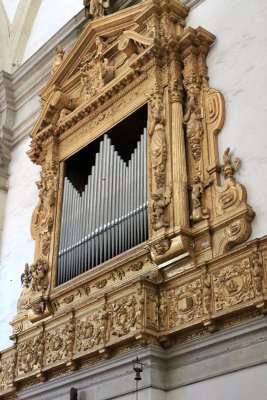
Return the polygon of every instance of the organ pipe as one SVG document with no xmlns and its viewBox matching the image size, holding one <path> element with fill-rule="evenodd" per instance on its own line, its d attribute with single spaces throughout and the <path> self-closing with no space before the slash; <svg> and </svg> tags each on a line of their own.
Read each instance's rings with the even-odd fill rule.
<svg viewBox="0 0 267 400">
<path fill-rule="evenodd" d="M 147 236 L 147 188 L 146 131 L 143 132 L 127 164 L 118 153 L 107 134 L 104 135 L 99 147 L 99 151 L 95 156 L 95 162 L 88 177 L 85 187 L 82 193 L 77 190 L 69 179 L 65 177 L 64 182 L 58 263 L 57 283 L 61 284 L 146 240 Z"/>
</svg>

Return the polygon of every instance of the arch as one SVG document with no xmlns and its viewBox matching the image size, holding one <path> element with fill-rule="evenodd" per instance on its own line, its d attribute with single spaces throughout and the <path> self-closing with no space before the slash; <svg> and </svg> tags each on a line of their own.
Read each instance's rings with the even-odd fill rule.
<svg viewBox="0 0 267 400">
<path fill-rule="evenodd" d="M 4 6 L 2 2 L 2 0 L 0 0 L 0 70 L 4 69 L 7 51 L 9 42 L 10 30 L 10 23 Z"/>
</svg>

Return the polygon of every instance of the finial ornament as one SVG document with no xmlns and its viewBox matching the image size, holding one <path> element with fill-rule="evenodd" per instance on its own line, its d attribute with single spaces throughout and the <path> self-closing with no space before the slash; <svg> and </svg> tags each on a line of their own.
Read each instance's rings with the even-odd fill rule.
<svg viewBox="0 0 267 400">
<path fill-rule="evenodd" d="M 235 158 L 233 165 L 232 163 L 230 153 L 230 148 L 228 147 L 224 152 L 223 159 L 224 163 L 221 168 L 224 175 L 225 179 L 229 179 L 229 178 L 233 179 L 233 175 L 237 172 L 240 166 L 241 162 L 240 158 Z"/>
<path fill-rule="evenodd" d="M 55 49 L 55 54 L 54 61 L 52 66 L 51 73 L 54 74 L 61 64 L 62 64 L 65 52 L 64 51 L 61 45 L 57 45 Z"/>
</svg>

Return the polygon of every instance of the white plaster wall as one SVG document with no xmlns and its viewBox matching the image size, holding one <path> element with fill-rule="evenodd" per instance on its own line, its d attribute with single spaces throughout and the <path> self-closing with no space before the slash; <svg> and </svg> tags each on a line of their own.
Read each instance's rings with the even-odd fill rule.
<svg viewBox="0 0 267 400">
<path fill-rule="evenodd" d="M 39 178 L 39 168 L 33 164 L 25 154 L 29 147 L 29 139 L 22 142 L 14 149 L 10 165 L 9 190 L 7 195 L 6 214 L 4 223 L 3 242 L 0 266 L 0 351 L 12 344 L 8 339 L 11 333 L 9 323 L 16 313 L 16 306 L 17 300 L 21 291 L 20 277 L 23 272 L 25 262 L 31 263 L 33 259 L 34 249 L 34 243 L 30 235 L 30 226 L 31 216 L 38 199 L 38 192 L 35 183 Z"/>
<path fill-rule="evenodd" d="M 226 101 L 226 118 L 225 125 L 219 136 L 219 147 L 221 158 L 228 145 L 232 149 L 233 155 L 241 158 L 242 164 L 240 171 L 237 175 L 237 179 L 246 186 L 248 193 L 248 199 L 256 214 L 253 224 L 252 238 L 260 237 L 267 234 L 267 102 L 267 4 L 266 0 L 206 0 L 190 12 L 187 24 L 195 28 L 201 26 L 216 35 L 217 40 L 210 52 L 208 58 L 210 85 L 223 93 Z"/>
<path fill-rule="evenodd" d="M 267 366 L 265 364 L 250 368 L 244 369 L 240 371 L 224 375 L 218 377 L 182 387 L 178 389 L 173 390 L 166 395 L 166 400 L 235 400 L 266 400 L 267 386 L 266 373 L 267 375 Z"/>
<path fill-rule="evenodd" d="M 83 8 L 83 0 L 42 0 L 42 2 L 35 19 L 31 33 L 24 53 L 23 62 L 24 62 L 29 58 L 58 31 L 73 17 Z"/>
</svg>

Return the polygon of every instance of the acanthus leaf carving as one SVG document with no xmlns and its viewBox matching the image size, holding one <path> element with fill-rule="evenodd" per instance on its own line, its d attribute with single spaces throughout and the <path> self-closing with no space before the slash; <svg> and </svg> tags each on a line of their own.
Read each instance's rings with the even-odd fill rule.
<svg viewBox="0 0 267 400">
<path fill-rule="evenodd" d="M 107 312 L 104 310 L 98 310 L 90 313 L 90 315 L 79 318 L 77 322 L 75 352 L 83 352 L 92 349 L 97 346 L 103 347 L 105 343 L 106 339 L 107 323 Z"/>
<path fill-rule="evenodd" d="M 74 345 L 75 337 L 75 318 L 73 314 L 69 320 L 53 330 L 47 332 L 46 335 L 45 360 L 45 364 L 48 365 L 60 361 L 64 361 L 67 363 L 72 361 Z"/>
<path fill-rule="evenodd" d="M 13 350 L 10 355 L 9 355 L 5 357 L 2 356 L 0 362 L 0 390 L 3 391 L 14 388 L 14 382 L 16 375 L 17 354 L 16 350 Z"/>
<path fill-rule="evenodd" d="M 143 290 L 139 288 L 136 295 L 131 294 L 128 296 L 114 302 L 109 305 L 109 333 L 108 331 L 109 340 L 112 340 L 113 336 L 118 338 L 129 334 L 130 332 L 134 332 L 142 329 L 144 324 L 143 319 L 144 303 Z"/>
<path fill-rule="evenodd" d="M 44 332 L 40 332 L 37 336 L 28 340 L 18 344 L 17 349 L 17 365 L 18 375 L 31 372 L 35 370 L 40 370 L 43 366 L 44 347 L 45 339 Z"/>
</svg>

